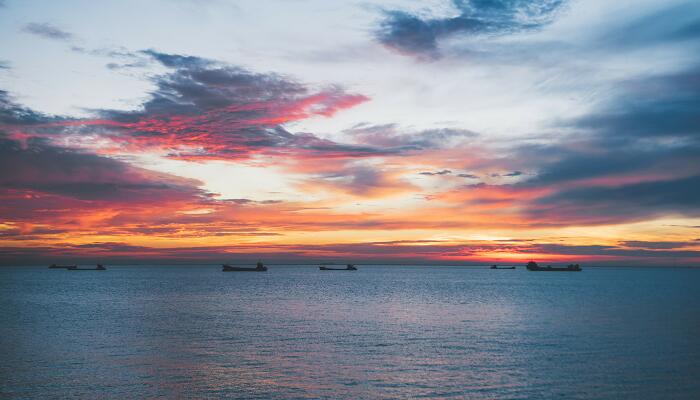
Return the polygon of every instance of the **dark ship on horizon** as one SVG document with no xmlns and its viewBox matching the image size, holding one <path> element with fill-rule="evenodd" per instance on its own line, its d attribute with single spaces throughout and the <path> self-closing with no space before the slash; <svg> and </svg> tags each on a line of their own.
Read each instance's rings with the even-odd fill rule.
<svg viewBox="0 0 700 400">
<path fill-rule="evenodd" d="M 103 271 L 107 269 L 101 264 L 97 264 L 95 268 L 81 268 L 77 266 L 79 265 L 63 265 L 51 264 L 48 269 L 65 269 L 71 271 Z"/>
<path fill-rule="evenodd" d="M 263 272 L 269 270 L 263 263 L 259 261 L 256 265 L 256 267 L 238 267 L 225 264 L 222 265 L 222 271 L 225 272 Z"/>
<path fill-rule="evenodd" d="M 499 266 L 494 264 L 494 265 L 491 266 L 490 269 L 509 270 L 513 270 L 517 268 L 514 266 Z"/>
<path fill-rule="evenodd" d="M 328 267 L 324 265 L 320 266 L 319 269 L 320 270 L 324 271 L 328 270 L 345 271 L 355 271 L 358 269 L 352 264 L 346 264 L 348 265 L 344 268 L 338 268 Z"/>
<path fill-rule="evenodd" d="M 535 261 L 529 261 L 526 266 L 527 270 L 532 271 L 551 271 L 574 272 L 583 271 L 578 264 L 571 264 L 566 267 L 550 267 L 552 266 L 543 267 L 539 266 Z"/>
</svg>

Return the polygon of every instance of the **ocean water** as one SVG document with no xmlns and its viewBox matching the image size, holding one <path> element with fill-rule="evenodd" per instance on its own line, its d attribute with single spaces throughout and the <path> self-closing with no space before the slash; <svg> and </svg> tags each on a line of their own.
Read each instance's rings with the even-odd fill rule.
<svg viewBox="0 0 700 400">
<path fill-rule="evenodd" d="M 108 266 L 108 271 L 73 272 L 36 267 L 0 267 L 0 398 L 42 399 L 49 398 L 133 399 L 140 398 L 367 399 L 402 398 L 533 399 L 700 399 L 700 269 L 589 268 L 579 273 L 533 272 L 464 267 L 360 266 L 357 272 L 322 272 L 313 266 L 271 266 L 267 273 L 222 273 L 217 266 Z"/>
</svg>

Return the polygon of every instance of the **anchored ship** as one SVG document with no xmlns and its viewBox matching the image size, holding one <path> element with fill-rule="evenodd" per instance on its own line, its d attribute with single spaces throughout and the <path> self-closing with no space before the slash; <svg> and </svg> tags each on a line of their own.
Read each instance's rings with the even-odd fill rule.
<svg viewBox="0 0 700 400">
<path fill-rule="evenodd" d="M 94 268 L 79 268 L 76 266 L 71 266 L 68 268 L 65 268 L 70 271 L 103 271 L 107 269 L 101 264 L 96 264 L 98 265 Z"/>
<path fill-rule="evenodd" d="M 62 265 L 52 264 L 47 268 L 52 269 L 66 269 L 77 268 L 77 265 Z"/>
<path fill-rule="evenodd" d="M 318 268 L 323 271 L 328 270 L 348 271 L 354 271 L 358 269 L 353 265 L 351 264 L 346 264 L 348 265 L 344 268 L 336 268 L 324 266 L 323 265 Z"/>
<path fill-rule="evenodd" d="M 507 266 L 501 267 L 497 265 L 493 265 L 489 268 L 492 269 L 504 269 L 513 270 L 517 268 L 514 266 Z"/>
<path fill-rule="evenodd" d="M 566 267 L 553 267 L 549 266 L 545 267 L 540 267 L 535 261 L 531 261 L 527 263 L 526 268 L 530 271 L 555 271 L 576 272 L 582 270 L 578 264 L 571 264 Z"/>
<path fill-rule="evenodd" d="M 262 262 L 258 262 L 255 267 L 237 267 L 226 264 L 222 264 L 222 271 L 225 272 L 263 272 L 269 269 L 265 266 L 264 266 Z"/>
</svg>

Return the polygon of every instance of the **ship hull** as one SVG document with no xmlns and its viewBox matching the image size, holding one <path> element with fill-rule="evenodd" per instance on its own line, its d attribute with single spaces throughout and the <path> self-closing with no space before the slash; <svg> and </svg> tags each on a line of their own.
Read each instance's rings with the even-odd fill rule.
<svg viewBox="0 0 700 400">
<path fill-rule="evenodd" d="M 556 272 L 579 272 L 583 270 L 579 268 L 578 269 L 568 268 L 550 267 L 552 268 L 541 267 L 539 268 L 528 268 L 529 271 L 535 271 Z"/>
<path fill-rule="evenodd" d="M 107 269 L 95 268 L 67 268 L 67 270 L 72 271 L 104 271 Z"/>
<path fill-rule="evenodd" d="M 222 271 L 225 272 L 263 272 L 267 271 L 267 267 L 258 268 L 256 267 L 239 267 L 223 266 Z"/>
</svg>

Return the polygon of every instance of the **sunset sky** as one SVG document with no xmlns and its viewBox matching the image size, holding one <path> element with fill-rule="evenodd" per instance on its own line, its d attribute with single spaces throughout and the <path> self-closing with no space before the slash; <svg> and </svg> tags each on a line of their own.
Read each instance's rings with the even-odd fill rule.
<svg viewBox="0 0 700 400">
<path fill-rule="evenodd" d="M 700 265 L 700 2 L 692 0 L 618 0 L 254 1 L 196 0 L 68 1 L 0 0 L 0 264 L 31 264 L 57 262 L 120 263 L 320 262 L 465 264 L 542 262 L 596 265 Z"/>
</svg>

